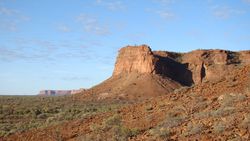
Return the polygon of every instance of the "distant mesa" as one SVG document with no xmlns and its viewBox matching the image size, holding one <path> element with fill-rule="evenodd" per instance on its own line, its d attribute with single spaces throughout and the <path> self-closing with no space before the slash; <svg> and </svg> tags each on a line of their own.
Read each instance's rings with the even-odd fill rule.
<svg viewBox="0 0 250 141">
<path fill-rule="evenodd" d="M 80 93 L 86 91 L 86 89 L 80 88 L 82 89 L 74 90 L 41 90 L 38 95 L 47 96 L 55 96 L 70 95 Z"/>
</svg>

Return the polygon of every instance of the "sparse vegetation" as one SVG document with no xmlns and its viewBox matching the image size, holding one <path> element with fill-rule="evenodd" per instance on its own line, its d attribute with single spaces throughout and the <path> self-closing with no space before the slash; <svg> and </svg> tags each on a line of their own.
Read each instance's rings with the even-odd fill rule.
<svg viewBox="0 0 250 141">
<path fill-rule="evenodd" d="M 95 136 L 91 135 L 87 135 L 92 137 L 92 139 L 97 140 L 97 137 L 101 135 L 104 134 L 105 134 L 110 137 L 111 140 L 118 141 L 124 141 L 128 140 L 128 138 L 135 136 L 139 133 L 140 133 L 140 130 L 136 129 L 131 129 L 127 128 L 122 125 L 121 117 L 118 115 L 114 115 L 103 121 L 104 122 L 100 125 L 97 125 L 95 124 L 91 126 L 91 129 L 95 135 Z M 96 136 L 97 134 L 98 136 Z"/>
<path fill-rule="evenodd" d="M 88 102 L 84 102 L 76 100 L 74 100 L 70 96 L 51 97 L 27 96 L 1 96 L 0 101 L 1 105 L 0 106 L 0 137 L 9 135 L 16 132 L 22 132 L 34 128 L 43 128 L 52 125 L 59 124 L 65 121 L 79 119 L 96 114 L 102 112 L 106 112 L 115 110 L 120 105 L 119 103 L 113 104 Z"/>
</svg>

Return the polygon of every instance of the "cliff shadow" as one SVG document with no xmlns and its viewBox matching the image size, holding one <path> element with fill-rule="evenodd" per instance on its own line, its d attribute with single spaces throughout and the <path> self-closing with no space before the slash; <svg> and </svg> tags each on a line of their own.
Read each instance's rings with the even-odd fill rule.
<svg viewBox="0 0 250 141">
<path fill-rule="evenodd" d="M 154 56 L 158 58 L 158 61 L 156 63 L 156 73 L 159 74 L 166 76 L 172 79 L 173 80 L 178 82 L 183 85 L 187 86 L 191 86 L 194 82 L 192 77 L 192 73 L 191 71 L 186 68 L 188 68 L 188 64 L 182 64 L 172 59 L 167 57 L 164 57 L 156 55 Z"/>
</svg>

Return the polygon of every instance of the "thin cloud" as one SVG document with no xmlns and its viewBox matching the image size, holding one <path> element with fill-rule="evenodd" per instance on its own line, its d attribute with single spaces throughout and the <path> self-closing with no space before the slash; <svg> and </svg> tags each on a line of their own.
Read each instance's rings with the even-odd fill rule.
<svg viewBox="0 0 250 141">
<path fill-rule="evenodd" d="M 110 31 L 108 27 L 104 25 L 101 25 L 98 20 L 98 19 L 93 17 L 86 14 L 82 14 L 77 17 L 76 16 L 76 21 L 82 24 L 84 31 L 97 35 L 109 35 L 110 33 Z"/>
<path fill-rule="evenodd" d="M 0 60 L 5 61 L 10 61 L 22 58 L 26 58 L 26 56 L 16 50 L 12 50 L 2 46 L 0 48 L 0 53 L 1 51 L 0 56 Z"/>
<path fill-rule="evenodd" d="M 78 42 L 72 41 L 69 40 L 64 42 L 62 41 L 57 41 L 59 42 L 45 40 L 33 39 L 29 39 L 20 38 L 16 39 L 10 40 L 11 44 L 7 46 L 3 44 L 1 45 L 0 43 L 0 61 L 6 62 L 15 61 L 35 62 L 44 61 L 52 63 L 59 61 L 57 60 L 70 59 L 75 59 L 79 60 L 80 59 L 86 61 L 96 59 L 95 57 L 91 57 L 93 53 L 92 51 L 88 49 L 84 43 L 84 45 Z M 88 42 L 85 43 L 88 44 Z"/>
<path fill-rule="evenodd" d="M 175 18 L 176 17 L 175 14 L 169 11 L 157 11 L 156 13 L 160 15 L 160 17 L 164 18 L 162 19 L 170 20 Z"/>
<path fill-rule="evenodd" d="M 157 10 L 147 9 L 148 12 L 156 13 L 158 15 L 163 19 L 168 20 L 172 20 L 176 18 L 176 14 L 169 9 L 171 9 L 171 5 L 176 3 L 176 0 L 151 0 L 154 2 L 158 4 L 161 8 L 160 11 L 158 8 Z"/>
<path fill-rule="evenodd" d="M 60 25 L 57 27 L 58 31 L 66 33 L 69 32 L 71 32 L 70 26 L 69 28 L 67 25 Z"/>
<path fill-rule="evenodd" d="M 0 60 L 3 61 L 28 61 L 47 60 L 53 58 L 52 53 L 53 55 L 54 50 L 53 43 L 49 42 L 50 41 L 36 40 L 27 40 L 20 38 L 21 39 L 17 39 L 12 42 L 16 47 L 5 46 L 1 45 L 0 48 L 0 52 L 1 52 L 0 56 Z"/>
<path fill-rule="evenodd" d="M 100 0 L 96 0 L 96 4 L 104 7 L 112 11 L 120 10 L 124 10 L 126 7 L 122 1 L 112 1 Z"/>
<path fill-rule="evenodd" d="M 161 4 L 161 5 L 165 5 L 166 6 L 170 4 L 172 4 L 176 2 L 176 0 L 152 0 L 154 1 Z"/>
<path fill-rule="evenodd" d="M 0 19 L 0 32 L 1 30 L 14 32 L 18 31 L 17 22 L 12 20 L 8 20 Z"/>
<path fill-rule="evenodd" d="M 18 25 L 23 22 L 29 21 L 30 19 L 29 17 L 23 14 L 19 11 L 15 9 L 11 9 L 6 7 L 4 7 L 0 5 L 0 32 L 1 30 L 6 31 L 11 31 L 13 32 L 18 31 Z"/>
<path fill-rule="evenodd" d="M 12 15 L 20 13 L 16 10 L 11 9 L 4 7 L 0 7 L 0 14 L 3 15 L 7 15 L 9 16 Z"/>
<path fill-rule="evenodd" d="M 245 11 L 231 8 L 226 6 L 213 6 L 212 9 L 213 14 L 216 18 L 221 19 L 228 19 L 234 16 L 241 15 L 245 13 Z"/>
</svg>

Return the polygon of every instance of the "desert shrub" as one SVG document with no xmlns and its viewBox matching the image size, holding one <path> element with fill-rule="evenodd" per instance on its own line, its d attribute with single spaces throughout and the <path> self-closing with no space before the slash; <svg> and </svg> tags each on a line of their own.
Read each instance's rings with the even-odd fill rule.
<svg viewBox="0 0 250 141">
<path fill-rule="evenodd" d="M 187 117 L 183 112 L 184 108 L 183 110 L 182 107 L 177 107 L 179 106 L 175 107 L 167 113 L 166 118 L 161 122 L 154 128 L 149 130 L 149 133 L 153 136 L 157 138 L 165 139 L 169 139 L 171 137 L 172 133 L 170 129 L 174 127 L 179 126 L 185 121 Z"/>
<path fill-rule="evenodd" d="M 87 112 L 94 112 L 98 111 L 98 109 L 94 107 L 86 107 L 88 108 L 84 108 L 84 112 L 86 113 Z"/>
<path fill-rule="evenodd" d="M 245 95 L 241 94 L 236 94 L 230 93 L 232 94 L 226 94 L 222 95 L 218 98 L 220 103 L 222 107 L 232 106 L 232 104 L 234 104 L 236 102 L 240 102 L 246 100 L 247 97 Z"/>
<path fill-rule="evenodd" d="M 108 139 L 104 140 L 106 139 L 102 138 L 100 134 L 85 134 L 87 135 L 83 135 L 76 137 L 76 141 L 105 141 Z"/>
<path fill-rule="evenodd" d="M 13 127 L 12 128 L 10 124 L 0 124 L 0 136 L 6 136 L 8 133 Z"/>
<path fill-rule="evenodd" d="M 111 111 L 113 111 L 125 103 L 116 103 L 84 102 L 72 99 L 72 97 L 68 96 L 47 97 L 31 96 L 0 96 L 0 133 L 1 131 L 0 137 L 8 134 L 12 132 L 16 132 L 28 130 L 32 128 L 43 128 L 52 125 L 59 124 L 65 121 L 69 120 L 80 119 L 89 116 L 91 116 L 97 113 Z M 2 123 L 9 123 L 5 124 Z"/>
<path fill-rule="evenodd" d="M 32 113 L 33 118 L 37 118 L 38 115 L 42 113 L 43 112 L 39 109 L 32 109 L 31 113 Z"/>
<path fill-rule="evenodd" d="M 112 137 L 111 138 L 111 139 L 117 141 L 124 141 L 128 140 L 129 137 L 131 137 L 135 136 L 140 133 L 140 130 L 136 129 L 131 129 L 127 128 L 122 125 L 121 119 L 119 115 L 114 115 L 103 121 L 104 122 L 100 125 L 94 124 L 90 127 L 94 134 L 97 135 L 107 134 Z"/>
<path fill-rule="evenodd" d="M 194 114 L 194 118 L 199 119 L 204 119 L 210 117 L 210 112 L 208 111 L 203 111 L 195 113 Z"/>
<path fill-rule="evenodd" d="M 193 104 L 190 110 L 191 113 L 197 113 L 197 112 L 206 108 L 207 108 L 208 104 L 208 102 L 206 101 L 198 101 L 193 103 L 196 103 L 194 104 Z"/>
<path fill-rule="evenodd" d="M 244 116 L 244 120 L 238 125 L 240 129 L 241 128 L 250 130 L 250 114 L 249 113 Z"/>
<path fill-rule="evenodd" d="M 220 107 L 220 108 L 214 111 L 211 111 L 210 114 L 211 116 L 216 117 L 226 116 L 235 112 L 236 110 L 236 108 L 232 107 Z"/>
<path fill-rule="evenodd" d="M 46 124 L 48 124 L 54 121 L 55 119 L 56 121 L 56 117 L 48 117 L 46 120 Z"/>
<path fill-rule="evenodd" d="M 168 112 L 166 115 L 165 119 L 157 125 L 158 130 L 159 129 L 163 129 L 165 128 L 167 129 L 175 127 L 180 125 L 187 119 L 187 115 L 185 113 L 185 109 L 181 106 L 176 106 L 174 107 L 169 111 Z"/>
<path fill-rule="evenodd" d="M 187 126 L 187 128 L 184 134 L 186 136 L 195 135 L 196 134 L 200 134 L 205 128 L 205 126 L 203 124 L 199 123 L 193 123 L 189 122 Z"/>
<path fill-rule="evenodd" d="M 14 112 L 13 108 L 7 105 L 3 105 L 1 109 L 3 110 L 1 110 L 2 114 L 6 115 L 10 115 L 14 113 Z"/>
<path fill-rule="evenodd" d="M 149 134 L 157 138 L 165 139 L 169 139 L 171 137 L 171 133 L 170 129 L 162 127 L 159 127 L 149 130 Z"/>
<path fill-rule="evenodd" d="M 180 125 L 185 121 L 185 117 L 169 117 L 165 119 L 160 125 L 160 127 L 169 128 L 175 127 Z"/>
<path fill-rule="evenodd" d="M 214 132 L 219 134 L 225 131 L 227 127 L 227 125 L 225 123 L 221 122 L 216 122 L 215 124 L 214 122 L 213 129 Z"/>
<path fill-rule="evenodd" d="M 110 117 L 104 121 L 104 124 L 105 128 L 112 128 L 114 126 L 120 126 L 121 124 L 121 117 L 118 115 L 112 115 L 114 116 Z"/>
<path fill-rule="evenodd" d="M 134 135 L 131 131 L 130 129 L 126 128 L 123 126 L 113 126 L 110 131 L 112 132 L 110 133 L 113 133 L 112 139 L 116 141 L 124 141 L 129 139 L 127 138 L 134 136 Z"/>
</svg>

